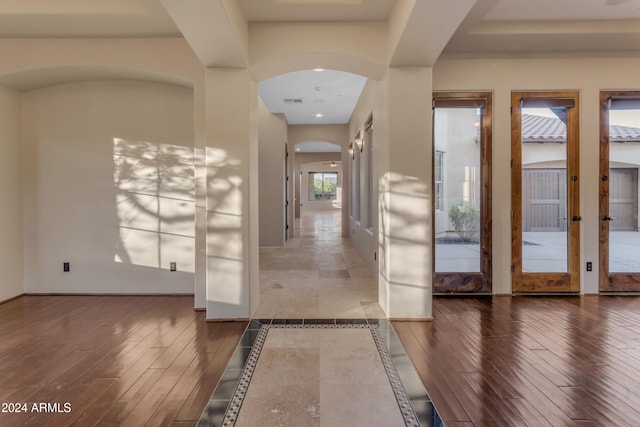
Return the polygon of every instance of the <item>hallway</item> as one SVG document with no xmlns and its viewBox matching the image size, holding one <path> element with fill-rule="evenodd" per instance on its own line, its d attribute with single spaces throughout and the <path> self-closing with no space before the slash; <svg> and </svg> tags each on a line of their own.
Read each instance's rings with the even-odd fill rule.
<svg viewBox="0 0 640 427">
<path fill-rule="evenodd" d="M 282 247 L 263 247 L 260 251 L 260 301 L 250 323 L 223 374 L 197 426 L 329 426 L 345 425 L 375 427 L 406 426 L 432 426 L 437 416 L 414 367 L 379 304 L 376 281 L 348 239 L 341 236 L 341 210 L 304 211 L 292 238 Z"/>
<path fill-rule="evenodd" d="M 253 313 L 252 318 L 382 318 L 386 317 L 378 303 L 378 293 L 376 279 L 368 269 L 349 240 L 341 236 L 341 210 L 303 212 L 295 231 L 295 237 L 287 241 L 284 247 L 260 247 L 260 293 L 259 306 Z"/>
</svg>

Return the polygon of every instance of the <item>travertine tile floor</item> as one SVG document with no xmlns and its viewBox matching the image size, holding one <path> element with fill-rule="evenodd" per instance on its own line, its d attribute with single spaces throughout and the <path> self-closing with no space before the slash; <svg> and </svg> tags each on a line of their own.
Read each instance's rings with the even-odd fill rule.
<svg viewBox="0 0 640 427">
<path fill-rule="evenodd" d="M 377 284 L 375 278 L 367 268 L 348 238 L 341 238 L 341 215 L 340 210 L 304 212 L 297 222 L 296 237 L 288 240 L 284 247 L 260 247 L 260 286 L 259 305 L 252 315 L 253 318 L 382 318 L 386 316 L 378 304 Z"/>
<path fill-rule="evenodd" d="M 404 426 L 405 422 L 388 376 L 369 329 L 312 329 L 270 329 L 248 384 L 241 380 L 244 371 L 228 367 L 198 425 L 265 426 Z M 386 317 L 378 303 L 377 282 L 348 239 L 341 236 L 341 214 L 339 210 L 303 213 L 294 237 L 283 247 L 260 247 L 260 304 L 252 315 L 252 319 L 290 319 L 282 322 L 294 322 L 310 319 L 321 323 L 329 319 L 370 319 L 377 324 L 377 319 Z M 234 397 L 229 393 L 232 389 L 238 391 L 244 383 L 247 387 L 246 396 Z M 246 348 L 240 346 L 236 352 L 245 360 L 252 359 Z M 252 344 L 258 330 L 248 330 L 245 334 Z M 346 322 L 359 322 L 355 320 L 342 320 Z"/>
<path fill-rule="evenodd" d="M 236 427 L 307 426 L 329 427 L 345 425 L 375 427 L 405 426 L 391 386 L 370 331 L 365 329 L 272 329 L 267 337 L 236 423 Z"/>
</svg>

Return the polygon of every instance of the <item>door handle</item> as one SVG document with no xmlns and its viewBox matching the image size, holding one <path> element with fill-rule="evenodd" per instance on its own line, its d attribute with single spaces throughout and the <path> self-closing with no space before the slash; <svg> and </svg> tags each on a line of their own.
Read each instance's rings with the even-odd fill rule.
<svg viewBox="0 0 640 427">
<path fill-rule="evenodd" d="M 572 221 L 581 221 L 581 216 L 575 215 L 571 217 Z"/>
<path fill-rule="evenodd" d="M 617 219 L 617 217 L 611 217 L 607 215 L 603 216 L 600 218 L 605 221 L 611 221 Z"/>
</svg>

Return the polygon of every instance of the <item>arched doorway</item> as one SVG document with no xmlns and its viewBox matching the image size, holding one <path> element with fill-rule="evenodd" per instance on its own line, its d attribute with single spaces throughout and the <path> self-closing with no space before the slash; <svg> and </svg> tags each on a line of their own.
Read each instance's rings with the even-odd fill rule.
<svg viewBox="0 0 640 427">
<path fill-rule="evenodd" d="M 260 165 L 274 153 L 284 152 L 286 189 L 280 196 L 287 207 L 284 214 L 291 226 L 288 235 L 292 238 L 279 247 L 260 245 L 260 302 L 252 317 L 263 318 L 298 318 L 302 317 L 347 318 L 385 317 L 378 303 L 377 270 L 371 270 L 362 260 L 348 233 L 350 221 L 349 191 L 351 162 L 348 148 L 351 138 L 351 117 L 366 82 L 365 78 L 347 73 L 328 70 L 308 70 L 302 72 L 285 74 L 270 82 L 260 84 L 260 103 L 269 109 L 270 116 L 259 120 L 262 124 L 276 119 L 287 128 L 283 133 L 260 131 L 264 138 L 259 140 Z M 263 216 L 263 206 L 271 201 L 260 191 L 260 215 Z M 266 186 L 262 181 L 269 178 L 260 172 L 261 189 Z M 275 148 L 267 152 L 262 143 Z M 276 143 L 266 135 L 275 135 Z M 286 150 L 278 151 L 283 142 Z M 274 164 L 283 160 L 273 159 Z"/>
</svg>

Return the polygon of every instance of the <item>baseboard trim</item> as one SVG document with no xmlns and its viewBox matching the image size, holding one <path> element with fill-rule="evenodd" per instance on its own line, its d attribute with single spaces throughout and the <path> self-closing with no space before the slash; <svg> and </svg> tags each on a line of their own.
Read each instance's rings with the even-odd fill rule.
<svg viewBox="0 0 640 427">
<path fill-rule="evenodd" d="M 434 318 L 431 317 L 427 318 L 389 318 L 389 321 L 404 322 L 432 322 Z"/>
<path fill-rule="evenodd" d="M 14 300 L 18 299 L 26 295 L 24 294 L 20 294 L 18 295 L 2 301 L 0 301 L 0 305 L 3 304 L 7 303 Z"/>
<path fill-rule="evenodd" d="M 221 319 L 213 318 L 210 318 L 206 319 L 206 322 L 211 323 L 216 323 L 235 322 L 248 322 L 251 320 L 248 318 L 219 318 Z"/>
<path fill-rule="evenodd" d="M 157 296 L 194 296 L 194 293 L 24 293 L 23 296 L 130 296 L 134 297 Z"/>
</svg>

